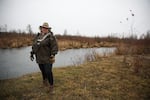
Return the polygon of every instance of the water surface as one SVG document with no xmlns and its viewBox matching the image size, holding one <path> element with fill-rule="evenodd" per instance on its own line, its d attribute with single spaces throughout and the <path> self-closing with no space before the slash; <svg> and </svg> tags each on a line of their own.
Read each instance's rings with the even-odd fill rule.
<svg viewBox="0 0 150 100">
<path fill-rule="evenodd" d="M 26 74 L 34 72 L 38 72 L 40 71 L 37 64 L 35 60 L 32 62 L 29 57 L 30 57 L 30 55 L 31 47 L 22 47 L 24 48 L 14 49 L 0 49 L 0 79 L 4 79 L 15 78 L 23 75 Z M 53 67 L 63 67 L 71 65 L 80 64 L 84 62 L 84 60 L 85 56 L 90 54 L 91 53 L 96 52 L 100 54 L 107 54 L 113 52 L 114 52 L 115 48 L 90 48 L 86 49 L 71 49 L 63 51 L 59 51 L 57 55 L 56 56 L 56 61 Z"/>
</svg>

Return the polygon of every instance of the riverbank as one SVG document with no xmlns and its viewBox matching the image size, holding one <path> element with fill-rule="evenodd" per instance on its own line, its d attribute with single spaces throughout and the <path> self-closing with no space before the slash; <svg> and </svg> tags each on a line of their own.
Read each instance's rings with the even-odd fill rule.
<svg viewBox="0 0 150 100">
<path fill-rule="evenodd" d="M 34 36 L 33 34 L 25 34 L 11 33 L 0 33 L 0 48 L 4 49 L 13 48 L 17 48 L 24 47 L 32 45 L 32 41 Z"/>
<path fill-rule="evenodd" d="M 125 61 L 124 56 L 120 56 L 114 55 L 113 56 L 105 57 L 101 57 L 97 58 L 97 60 L 92 62 L 88 62 L 78 66 L 73 66 L 61 68 L 55 68 L 53 69 L 55 81 L 55 85 L 54 86 L 55 90 L 55 94 L 51 95 L 48 92 L 47 88 L 42 85 L 42 81 L 41 75 L 40 73 L 36 73 L 28 75 L 23 76 L 19 78 L 6 80 L 1 80 L 0 83 L 0 97 L 2 100 L 4 99 L 8 100 L 29 99 L 43 99 L 47 100 L 50 98 L 53 100 L 96 100 L 94 99 L 103 100 L 148 100 L 150 97 L 150 85 L 149 87 L 150 81 L 150 68 L 149 55 L 143 57 L 143 56 L 139 58 L 141 64 L 139 64 L 140 67 L 137 73 L 136 71 L 136 67 L 134 62 L 136 59 L 135 60 L 133 56 L 127 56 Z"/>
<path fill-rule="evenodd" d="M 56 35 L 57 41 L 58 39 L 59 50 L 73 49 L 80 48 L 85 48 L 102 47 L 115 47 L 119 44 L 118 43 L 105 41 L 99 41 L 102 39 L 98 39 L 94 37 L 90 37 L 76 36 Z M 0 48 L 4 49 L 13 48 L 18 48 L 27 46 L 31 46 L 32 45 L 32 41 L 35 36 L 35 34 L 31 34 L 11 33 L 0 33 Z"/>
</svg>

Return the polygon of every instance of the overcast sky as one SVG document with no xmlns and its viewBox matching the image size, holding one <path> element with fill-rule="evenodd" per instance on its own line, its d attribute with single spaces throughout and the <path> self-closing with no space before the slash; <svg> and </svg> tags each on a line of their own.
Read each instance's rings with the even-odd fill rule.
<svg viewBox="0 0 150 100">
<path fill-rule="evenodd" d="M 112 33 L 118 33 L 115 35 L 126 35 L 131 34 L 131 25 L 133 28 L 133 33 L 135 33 L 139 35 L 147 32 L 147 30 L 150 30 L 150 0 L 0 0 L 0 26 L 5 26 L 3 25 L 7 24 L 8 30 L 17 29 L 26 30 L 26 26 L 29 24 L 31 25 L 34 32 L 38 32 L 39 31 L 38 27 L 44 23 L 42 22 L 48 22 L 51 27 L 52 27 L 52 31 L 56 34 L 63 34 L 65 29 L 67 29 L 68 34 L 74 34 L 72 35 L 79 33 L 80 35 L 93 36 L 106 36 Z M 133 12 L 134 16 L 131 15 Z"/>
</svg>

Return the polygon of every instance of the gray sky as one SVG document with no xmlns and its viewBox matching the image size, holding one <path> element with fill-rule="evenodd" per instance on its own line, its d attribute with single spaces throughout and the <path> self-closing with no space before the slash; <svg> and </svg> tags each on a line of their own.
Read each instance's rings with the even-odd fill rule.
<svg viewBox="0 0 150 100">
<path fill-rule="evenodd" d="M 150 0 L 0 0 L 0 26 L 5 26 L 3 25 L 7 24 L 8 30 L 17 29 L 25 30 L 27 25 L 29 24 L 31 25 L 34 32 L 38 32 L 39 31 L 38 27 L 44 23 L 42 22 L 48 22 L 52 28 L 52 31 L 56 34 L 63 34 L 65 29 L 67 29 L 68 34 L 77 34 L 78 31 L 80 35 L 93 36 L 106 36 L 112 33 L 119 33 L 117 34 L 113 34 L 119 36 L 131 34 L 131 26 L 133 26 L 133 32 L 139 35 L 146 33 L 147 30 L 150 30 Z M 135 14 L 135 16 L 131 16 L 131 12 Z"/>
</svg>

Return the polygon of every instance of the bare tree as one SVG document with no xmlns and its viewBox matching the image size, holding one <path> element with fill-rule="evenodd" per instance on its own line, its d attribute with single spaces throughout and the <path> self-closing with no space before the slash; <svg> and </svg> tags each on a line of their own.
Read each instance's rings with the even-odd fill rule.
<svg viewBox="0 0 150 100">
<path fill-rule="evenodd" d="M 67 35 L 67 29 L 65 29 L 63 35 Z"/>
<path fill-rule="evenodd" d="M 4 28 L 6 33 L 7 31 L 7 24 L 6 23 Z"/>
<path fill-rule="evenodd" d="M 146 35 L 145 38 L 146 39 L 150 39 L 150 30 L 148 30 Z"/>
<path fill-rule="evenodd" d="M 27 33 L 32 34 L 33 32 L 30 24 L 28 24 L 27 27 Z"/>
<path fill-rule="evenodd" d="M 0 32 L 7 32 L 7 24 L 0 26 Z"/>
</svg>

